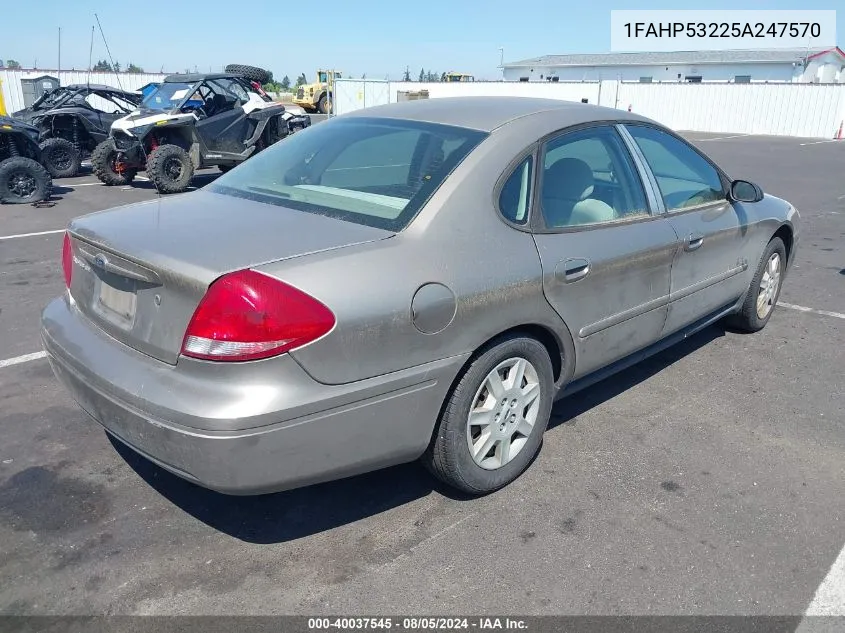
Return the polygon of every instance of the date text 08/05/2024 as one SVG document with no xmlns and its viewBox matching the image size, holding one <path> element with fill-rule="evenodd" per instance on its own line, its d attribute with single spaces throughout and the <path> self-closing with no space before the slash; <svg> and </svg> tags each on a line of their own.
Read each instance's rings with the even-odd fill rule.
<svg viewBox="0 0 845 633">
<path fill-rule="evenodd" d="M 708 22 L 628 22 L 623 25 L 626 30 L 626 37 L 661 38 L 665 37 L 710 38 L 739 38 L 748 37 L 764 39 L 789 37 L 793 38 L 820 37 L 821 25 L 816 22 L 774 22 L 770 23 Z"/>
<path fill-rule="evenodd" d="M 357 617 L 339 618 L 308 618 L 308 627 L 309 631 L 332 630 L 363 630 L 374 629 L 405 631 L 432 630 L 527 630 L 528 626 L 524 620 L 511 618 L 489 617 L 468 618 L 462 617 L 453 618 L 435 617 L 404 617 L 400 618 L 380 617 L 367 618 Z"/>
</svg>

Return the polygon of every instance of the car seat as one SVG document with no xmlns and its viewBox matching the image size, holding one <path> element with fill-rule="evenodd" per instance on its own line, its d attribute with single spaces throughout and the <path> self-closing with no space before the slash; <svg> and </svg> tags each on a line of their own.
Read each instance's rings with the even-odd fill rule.
<svg viewBox="0 0 845 633">
<path fill-rule="evenodd" d="M 617 215 L 613 208 L 602 200 L 591 198 L 595 187 L 593 173 L 588 164 L 580 159 L 570 158 L 562 158 L 546 169 L 543 179 L 542 204 L 547 224 L 551 227 L 572 226 L 610 221 L 616 219 Z"/>
</svg>

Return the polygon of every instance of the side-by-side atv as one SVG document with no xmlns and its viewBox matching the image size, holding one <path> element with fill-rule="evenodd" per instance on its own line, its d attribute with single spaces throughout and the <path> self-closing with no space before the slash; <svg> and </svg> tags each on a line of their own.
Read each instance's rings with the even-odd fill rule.
<svg viewBox="0 0 845 633">
<path fill-rule="evenodd" d="M 237 73 L 170 75 L 144 99 L 139 110 L 113 123 L 109 139 L 97 146 L 91 158 L 96 176 L 106 185 L 125 185 L 133 180 L 138 171 L 145 169 L 147 176 L 161 193 L 178 193 L 188 188 L 195 170 L 216 165 L 224 172 L 286 136 L 295 128 L 310 125 L 310 117 L 287 112 L 283 105 L 272 101 L 257 83 Z"/>
<path fill-rule="evenodd" d="M 99 143 L 108 137 L 112 123 L 137 109 L 141 101 L 141 94 L 98 84 L 75 84 L 58 88 L 43 95 L 28 108 L 12 113 L 13 117 L 29 123 L 37 127 L 39 131 L 39 141 L 42 152 L 42 161 L 54 178 L 75 176 L 79 170 L 82 159 L 87 158 Z"/>
<path fill-rule="evenodd" d="M 0 203 L 31 203 L 46 200 L 51 196 L 52 180 L 50 174 L 41 163 L 41 153 L 38 143 L 39 131 L 35 127 L 9 117 L 0 116 Z"/>
</svg>

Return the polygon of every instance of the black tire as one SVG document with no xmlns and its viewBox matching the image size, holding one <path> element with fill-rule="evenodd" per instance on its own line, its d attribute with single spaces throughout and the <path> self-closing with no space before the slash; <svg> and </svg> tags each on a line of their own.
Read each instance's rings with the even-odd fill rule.
<svg viewBox="0 0 845 633">
<path fill-rule="evenodd" d="M 69 141 L 62 138 L 49 138 L 40 144 L 41 154 L 41 161 L 53 178 L 63 178 L 76 176 L 80 170 L 81 164 L 81 152 Z"/>
<path fill-rule="evenodd" d="M 288 126 L 287 121 L 280 116 L 274 117 L 267 123 L 264 134 L 266 146 L 272 145 L 287 136 L 290 132 Z"/>
<path fill-rule="evenodd" d="M 193 164 L 187 152 L 179 146 L 171 144 L 166 144 L 160 146 L 151 153 L 148 158 L 146 168 L 147 175 L 161 193 L 177 193 L 185 191 L 190 184 L 194 170 Z"/>
<path fill-rule="evenodd" d="M 116 161 L 118 153 L 112 140 L 107 139 L 95 147 L 91 155 L 91 162 L 94 173 L 101 182 L 108 186 L 120 186 L 130 184 L 137 174 L 137 168 L 126 168 L 120 169 Z"/>
<path fill-rule="evenodd" d="M 329 114 L 330 104 L 327 95 L 323 94 L 319 99 L 317 105 L 317 111 L 322 114 Z"/>
<path fill-rule="evenodd" d="M 768 244 L 764 251 L 744 302 L 739 312 L 726 318 L 726 325 L 739 331 L 751 333 L 762 330 L 768 322 L 776 306 L 782 286 L 787 262 L 786 251 L 783 241 L 778 237 L 774 237 Z M 758 301 L 761 295 L 762 288 L 761 283 L 774 255 L 778 255 L 779 265 L 779 273 L 776 285 L 768 300 L 764 302 L 768 309 L 762 317 L 758 311 Z"/>
<path fill-rule="evenodd" d="M 230 64 L 225 67 L 225 72 L 229 73 L 240 74 L 250 81 L 254 81 L 262 85 L 266 83 L 271 79 L 272 75 L 270 72 L 260 68 L 247 65 L 235 64 Z"/>
<path fill-rule="evenodd" d="M 502 487 L 516 479 L 530 464 L 538 452 L 549 420 L 553 399 L 553 369 L 546 347 L 535 339 L 519 335 L 511 335 L 493 342 L 463 371 L 443 407 L 431 444 L 422 458 L 424 465 L 441 481 L 461 491 L 474 495 L 486 494 Z M 481 389 L 487 377 L 501 363 L 514 357 L 528 360 L 535 369 L 540 391 L 537 415 L 533 428 L 512 460 L 495 469 L 487 469 L 476 463 L 470 452 L 468 436 L 469 414 L 475 402 L 477 392 Z M 504 402 L 492 404 L 492 408 L 513 413 Z M 495 452 L 499 448 L 490 448 Z"/>
<path fill-rule="evenodd" d="M 39 202 L 49 199 L 52 191 L 52 179 L 46 168 L 38 162 L 29 158 L 17 156 L 9 158 L 0 162 L 0 203 L 19 204 Z"/>
</svg>

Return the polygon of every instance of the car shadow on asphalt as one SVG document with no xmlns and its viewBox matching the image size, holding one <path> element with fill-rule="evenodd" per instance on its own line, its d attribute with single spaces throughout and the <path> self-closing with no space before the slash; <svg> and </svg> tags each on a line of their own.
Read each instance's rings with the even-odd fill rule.
<svg viewBox="0 0 845 633">
<path fill-rule="evenodd" d="M 559 400 L 553 407 L 548 429 L 552 429 L 563 424 L 574 424 L 578 416 L 632 388 L 642 382 L 649 379 L 680 360 L 724 335 L 728 331 L 721 323 L 708 327 L 692 336 L 653 356 L 615 374 L 583 390 Z"/>
<path fill-rule="evenodd" d="M 115 449 L 133 470 L 149 485 L 179 508 L 211 527 L 240 540 L 258 544 L 268 544 L 292 541 L 364 519 L 414 501 L 435 492 L 451 499 L 465 501 L 472 499 L 439 483 L 418 463 L 405 464 L 345 479 L 282 492 L 257 496 L 230 496 L 205 489 L 180 478 L 159 467 L 112 437 L 108 436 Z M 722 327 L 710 327 L 683 342 L 625 371 L 558 402 L 553 409 L 550 429 L 562 424 L 573 423 L 577 416 L 651 377 L 724 334 Z"/>
</svg>

